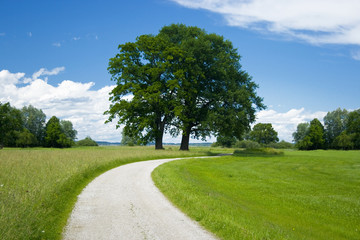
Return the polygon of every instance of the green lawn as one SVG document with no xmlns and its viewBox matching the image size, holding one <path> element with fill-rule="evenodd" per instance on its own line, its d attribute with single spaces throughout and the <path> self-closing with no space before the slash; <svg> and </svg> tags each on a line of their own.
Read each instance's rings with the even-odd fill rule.
<svg viewBox="0 0 360 240">
<path fill-rule="evenodd" d="M 167 163 L 157 168 L 153 173 L 153 178 L 156 184 L 169 199 L 192 218 L 223 239 L 348 239 L 360 239 L 360 151 L 287 151 L 283 156 L 230 156 L 213 159 L 195 159 L 178 161 Z"/>
<path fill-rule="evenodd" d="M 178 147 L 174 146 L 163 151 L 156 151 L 151 147 L 99 147 L 64 149 L 6 149 L 0 150 L 0 239 L 60 239 L 63 228 L 81 190 L 95 177 L 109 169 L 131 162 L 161 158 L 205 155 L 210 154 L 210 148 L 193 148 L 190 152 L 178 151 Z"/>
</svg>

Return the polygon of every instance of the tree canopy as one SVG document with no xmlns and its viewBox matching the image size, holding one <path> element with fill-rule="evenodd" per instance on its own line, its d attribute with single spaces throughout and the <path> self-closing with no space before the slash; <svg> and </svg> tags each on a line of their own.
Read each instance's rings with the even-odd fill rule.
<svg viewBox="0 0 360 240">
<path fill-rule="evenodd" d="M 328 112 L 324 119 L 324 127 L 318 119 L 314 119 L 310 123 L 302 123 L 297 126 L 297 130 L 293 134 L 294 140 L 298 148 L 303 150 L 326 149 L 328 148 L 333 149 L 341 149 L 345 150 L 356 149 L 360 149 L 360 109 L 350 112 L 345 109 L 338 108 L 334 111 Z"/>
<path fill-rule="evenodd" d="M 209 34 L 197 27 L 190 27 L 180 24 L 174 24 L 162 28 L 157 36 L 143 35 L 137 38 L 136 42 L 119 45 L 119 53 L 110 60 L 108 69 L 117 85 L 110 94 L 111 108 L 105 113 L 110 115 L 108 121 L 118 118 L 117 127 L 124 123 L 124 131 L 127 136 L 137 138 L 144 143 L 155 141 L 156 149 L 162 149 L 162 139 L 164 132 L 169 131 L 174 137 L 182 132 L 181 150 L 188 150 L 190 136 L 197 138 L 204 138 L 211 135 L 226 137 L 230 136 L 241 137 L 255 119 L 255 109 L 263 109 L 262 99 L 258 97 L 255 90 L 258 86 L 252 81 L 250 76 L 243 70 L 239 62 L 241 57 L 233 47 L 231 42 L 216 34 Z"/>
<path fill-rule="evenodd" d="M 255 125 L 250 133 L 250 140 L 257 142 L 261 144 L 265 144 L 274 143 L 279 141 L 278 134 L 273 128 L 271 123 L 259 123 Z"/>
<path fill-rule="evenodd" d="M 8 103 L 2 104 L 0 101 L 0 146 L 13 147 L 33 147 L 37 146 L 56 147 L 69 147 L 73 145 L 73 142 L 76 137 L 77 132 L 70 121 L 64 120 L 60 120 L 54 116 L 45 125 L 46 117 L 42 110 L 36 108 L 30 105 L 24 107 L 20 110 L 13 107 Z"/>
</svg>

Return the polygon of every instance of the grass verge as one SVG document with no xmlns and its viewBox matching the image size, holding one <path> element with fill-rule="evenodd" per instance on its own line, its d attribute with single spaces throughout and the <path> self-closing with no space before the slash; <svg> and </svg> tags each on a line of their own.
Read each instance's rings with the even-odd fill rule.
<svg viewBox="0 0 360 240">
<path fill-rule="evenodd" d="M 153 179 L 162 192 L 179 208 L 206 228 L 223 239 L 360 239 L 360 151 L 313 151 L 309 152 L 289 151 L 280 156 L 231 156 L 209 159 L 194 159 L 167 163 L 157 168 L 153 173 Z"/>
<path fill-rule="evenodd" d="M 151 147 L 87 147 L 83 148 L 63 149 L 6 149 L 0 150 L 0 239 L 61 239 L 63 229 L 79 194 L 86 185 L 97 176 L 110 169 L 127 163 L 160 158 L 208 155 L 215 151 L 205 148 L 192 148 L 190 152 L 179 151 L 169 148 L 163 151 L 156 151 Z"/>
</svg>

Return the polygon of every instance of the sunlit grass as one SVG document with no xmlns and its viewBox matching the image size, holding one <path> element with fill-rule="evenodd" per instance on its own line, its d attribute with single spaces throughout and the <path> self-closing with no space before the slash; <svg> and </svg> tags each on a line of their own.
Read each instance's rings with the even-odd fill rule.
<svg viewBox="0 0 360 240">
<path fill-rule="evenodd" d="M 210 148 L 193 148 L 190 152 L 178 151 L 176 146 L 163 151 L 156 151 L 151 147 L 92 147 L 68 149 L 6 149 L 0 150 L 0 239 L 61 239 L 61 233 L 78 195 L 87 183 L 106 170 L 131 162 L 161 158 L 205 155 L 210 154 Z"/>
<path fill-rule="evenodd" d="M 287 151 L 283 156 L 232 156 L 208 159 L 196 159 L 171 162 L 158 167 L 153 173 L 153 178 L 160 189 L 171 201 L 191 217 L 223 239 L 354 239 L 360 239 L 360 151 L 313 151 L 309 152 Z"/>
</svg>

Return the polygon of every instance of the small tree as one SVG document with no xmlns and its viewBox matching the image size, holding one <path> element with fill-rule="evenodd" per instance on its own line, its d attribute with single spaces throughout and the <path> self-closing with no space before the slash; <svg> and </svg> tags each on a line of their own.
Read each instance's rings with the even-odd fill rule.
<svg viewBox="0 0 360 240">
<path fill-rule="evenodd" d="M 252 131 L 250 133 L 250 140 L 255 141 L 261 144 L 265 144 L 274 143 L 279 141 L 278 137 L 278 133 L 274 130 L 271 123 L 263 124 L 265 123 L 259 123 L 254 126 Z"/>
<path fill-rule="evenodd" d="M 132 146 L 139 145 L 138 141 L 133 137 L 127 136 L 123 130 L 122 135 L 121 145 L 128 146 Z"/>
<path fill-rule="evenodd" d="M 61 130 L 65 135 L 66 137 L 72 141 L 75 141 L 77 133 L 77 132 L 73 127 L 73 125 L 71 121 L 65 120 L 61 120 L 60 122 Z"/>
<path fill-rule="evenodd" d="M 15 147 L 16 145 L 16 140 L 19 133 L 23 131 L 23 121 L 20 110 L 17 109 L 13 107 L 11 107 L 10 103 L 6 103 L 4 104 L 0 103 L 0 145 L 4 146 Z"/>
<path fill-rule="evenodd" d="M 355 149 L 360 149 L 360 109 L 354 111 L 349 113 L 348 118 L 348 120 L 346 128 L 347 133 L 351 136 L 353 144 Z"/>
<path fill-rule="evenodd" d="M 310 150 L 323 149 L 325 145 L 324 130 L 324 128 L 320 121 L 316 118 L 310 122 L 309 128 L 305 136 L 302 140 L 299 140 L 296 144 L 297 147 L 301 150 Z"/>
<path fill-rule="evenodd" d="M 71 147 L 74 143 L 72 139 L 67 136 L 63 131 L 61 126 L 60 121 L 57 117 L 53 116 L 54 117 L 50 118 L 46 125 L 45 146 L 48 147 L 62 148 L 67 147 Z"/>
<path fill-rule="evenodd" d="M 324 117 L 324 123 L 325 133 L 326 143 L 328 147 L 335 147 L 333 146 L 332 146 L 334 141 L 342 132 L 346 130 L 346 126 L 349 112 L 345 109 L 341 109 L 339 108 L 334 111 L 326 113 L 328 114 Z"/>
<path fill-rule="evenodd" d="M 44 140 L 45 132 L 46 115 L 45 115 L 41 109 L 36 108 L 31 105 L 22 108 L 21 111 L 24 124 L 24 127 L 29 130 L 29 132 L 35 136 L 37 141 L 35 145 L 42 145 Z"/>
<path fill-rule="evenodd" d="M 307 123 L 302 123 L 298 124 L 297 129 L 292 135 L 294 139 L 294 142 L 297 143 L 303 140 L 308 133 L 310 124 L 306 122 Z"/>
<path fill-rule="evenodd" d="M 18 134 L 16 142 L 16 146 L 19 147 L 23 147 L 21 148 L 28 147 L 32 147 L 38 145 L 38 142 L 36 138 L 29 130 L 25 128 L 23 131 Z"/>
<path fill-rule="evenodd" d="M 87 136 L 85 139 L 81 140 L 79 140 L 76 144 L 79 146 L 98 146 L 97 142 L 92 139 L 90 138 L 92 137 Z"/>
<path fill-rule="evenodd" d="M 332 146 L 337 149 L 348 150 L 350 150 L 354 148 L 354 144 L 353 141 L 352 136 L 347 134 L 346 131 L 343 131 L 341 134 L 334 139 Z"/>
</svg>

